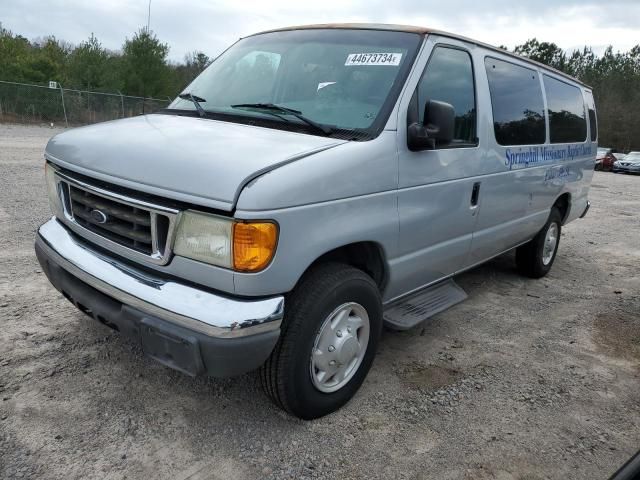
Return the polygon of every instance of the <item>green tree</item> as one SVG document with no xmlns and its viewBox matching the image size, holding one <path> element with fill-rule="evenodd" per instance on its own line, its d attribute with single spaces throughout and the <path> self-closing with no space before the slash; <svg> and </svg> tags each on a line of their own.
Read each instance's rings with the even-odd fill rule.
<svg viewBox="0 0 640 480">
<path fill-rule="evenodd" d="M 26 38 L 14 34 L 0 25 L 0 75 L 0 79 L 10 81 L 41 83 L 51 80 L 61 82 L 65 80 L 66 66 L 68 56 L 71 48 L 68 44 L 59 41 L 52 36 L 30 42 Z"/>
<path fill-rule="evenodd" d="M 123 87 L 127 94 L 142 96 L 166 96 L 170 94 L 170 70 L 167 64 L 167 57 L 169 50 L 168 45 L 161 42 L 154 33 L 143 28 L 135 34 L 131 40 L 127 39 L 123 47 Z"/>
<path fill-rule="evenodd" d="M 0 68 L 0 80 L 11 81 L 24 81 L 25 77 L 26 63 L 29 58 L 31 45 L 27 39 L 19 35 L 15 35 L 0 24 L 0 64 L 3 68 Z"/>
<path fill-rule="evenodd" d="M 92 33 L 88 40 L 82 42 L 79 46 L 75 48 L 70 56 L 68 72 L 70 82 L 74 87 L 88 90 L 99 89 L 109 86 L 109 53 L 104 49 L 99 41 Z"/>
<path fill-rule="evenodd" d="M 176 94 L 182 90 L 205 69 L 211 64 L 212 60 L 205 54 L 199 51 L 194 51 L 185 55 L 183 64 L 172 65 L 174 75 L 173 90 Z"/>
<path fill-rule="evenodd" d="M 568 59 L 567 63 L 568 63 L 566 72 L 576 77 L 584 80 L 589 77 L 593 76 L 595 65 L 597 58 L 591 48 L 585 46 L 582 50 L 574 50 Z"/>
<path fill-rule="evenodd" d="M 185 67 L 192 70 L 195 75 L 200 73 L 211 64 L 211 59 L 204 53 L 200 51 L 194 51 L 185 55 L 184 62 Z"/>
<path fill-rule="evenodd" d="M 28 68 L 25 79 L 30 82 L 45 83 L 51 80 L 59 82 L 65 82 L 66 78 L 66 68 L 70 49 L 69 45 L 63 42 L 59 41 L 52 35 L 43 39 L 32 42 L 30 60 L 27 62 Z"/>
<path fill-rule="evenodd" d="M 533 38 L 521 45 L 515 47 L 514 52 L 539 62 L 543 63 L 559 70 L 563 70 L 566 68 L 567 60 L 566 55 L 563 50 L 554 43 L 544 42 L 540 42 L 535 38 Z"/>
</svg>

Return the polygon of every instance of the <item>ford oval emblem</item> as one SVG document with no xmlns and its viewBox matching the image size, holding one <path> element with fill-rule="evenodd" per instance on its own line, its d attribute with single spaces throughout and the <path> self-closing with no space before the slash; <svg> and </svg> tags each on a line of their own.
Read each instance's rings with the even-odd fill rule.
<svg viewBox="0 0 640 480">
<path fill-rule="evenodd" d="M 100 210 L 95 209 L 90 212 L 91 219 L 92 218 L 96 223 L 101 224 L 103 224 L 107 222 L 108 218 L 108 216 Z"/>
</svg>

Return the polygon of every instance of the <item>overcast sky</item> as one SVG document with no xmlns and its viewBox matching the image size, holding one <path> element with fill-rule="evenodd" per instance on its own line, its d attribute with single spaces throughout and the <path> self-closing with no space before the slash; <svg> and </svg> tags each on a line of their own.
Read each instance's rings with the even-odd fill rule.
<svg viewBox="0 0 640 480">
<path fill-rule="evenodd" d="M 351 22 L 401 23 L 432 27 L 460 34 L 495 45 L 503 44 L 511 48 L 533 37 L 556 43 L 567 51 L 590 44 L 599 54 L 609 43 L 617 50 L 627 50 L 640 41 L 640 0 L 540 0 L 530 1 L 508 0 L 359 0 L 325 0 L 310 2 L 287 0 L 239 1 L 199 0 L 151 0 L 151 29 L 170 46 L 170 59 L 180 61 L 188 51 L 201 50 L 213 57 L 241 36 L 276 27 L 309 23 Z M 130 37 L 141 26 L 146 25 L 148 0 L 0 0 L 0 21 L 4 27 L 31 39 L 51 35 L 75 44 L 83 41 L 93 32 L 107 49 L 119 50 L 126 36 Z"/>
</svg>

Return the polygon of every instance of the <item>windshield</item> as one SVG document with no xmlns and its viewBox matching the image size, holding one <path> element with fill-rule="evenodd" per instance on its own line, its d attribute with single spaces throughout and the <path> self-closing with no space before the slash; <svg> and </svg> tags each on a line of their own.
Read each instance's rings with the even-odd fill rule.
<svg viewBox="0 0 640 480">
<path fill-rule="evenodd" d="M 306 119 L 335 131 L 352 131 L 351 136 L 372 138 L 382 129 L 404 82 L 421 40 L 421 35 L 403 32 L 370 30 L 312 29 L 268 33 L 248 37 L 239 41 L 225 52 L 184 90 L 195 97 L 206 112 L 221 115 L 230 121 L 243 117 L 261 121 L 261 125 L 276 128 L 294 128 L 313 134 L 322 133 L 290 113 L 249 106 L 247 104 L 270 104 L 296 110 Z M 168 109 L 196 110 L 195 104 L 188 98 L 177 98 Z"/>
</svg>

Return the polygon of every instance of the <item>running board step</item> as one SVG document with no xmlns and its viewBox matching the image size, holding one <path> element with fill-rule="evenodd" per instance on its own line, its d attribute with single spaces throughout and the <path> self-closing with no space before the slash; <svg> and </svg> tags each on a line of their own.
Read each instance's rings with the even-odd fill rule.
<svg viewBox="0 0 640 480">
<path fill-rule="evenodd" d="M 386 323 L 390 328 L 397 330 L 408 330 L 428 318 L 443 311 L 467 298 L 467 294 L 452 279 L 448 279 L 418 292 L 409 297 L 394 303 L 385 308 L 383 317 Z"/>
</svg>

